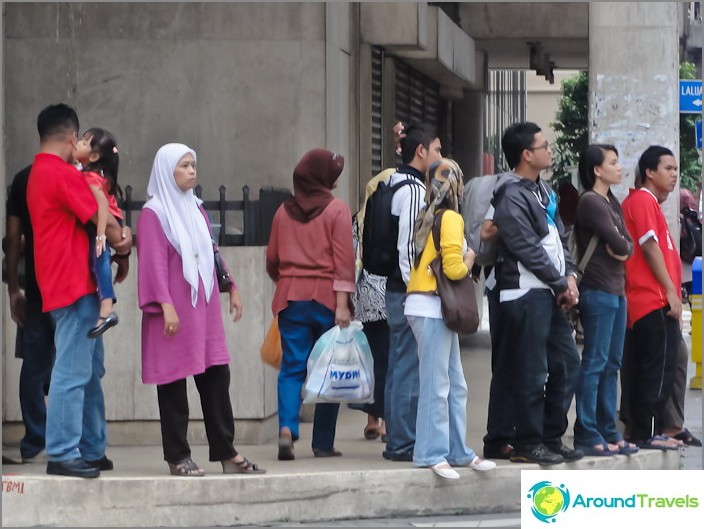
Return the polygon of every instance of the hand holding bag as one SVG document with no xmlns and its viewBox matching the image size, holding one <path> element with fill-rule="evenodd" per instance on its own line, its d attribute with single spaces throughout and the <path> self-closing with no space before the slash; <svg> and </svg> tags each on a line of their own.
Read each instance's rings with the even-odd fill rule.
<svg viewBox="0 0 704 529">
<path fill-rule="evenodd" d="M 215 272 L 217 277 L 219 292 L 224 293 L 230 292 L 234 283 L 227 268 L 222 260 L 217 244 L 213 242 Z"/>
<path fill-rule="evenodd" d="M 304 403 L 327 402 L 374 403 L 374 366 L 372 354 L 361 323 L 354 319 L 347 328 L 340 328 L 338 324 L 322 335 L 315 344 L 307 362 L 307 377 L 304 387 Z"/>
<path fill-rule="evenodd" d="M 479 324 L 479 315 L 473 281 L 469 275 L 459 280 L 450 280 L 443 271 L 440 240 L 442 217 L 446 210 L 442 210 L 436 214 L 433 224 L 432 233 L 436 250 L 439 254 L 429 265 L 435 276 L 437 285 L 437 292 L 440 298 L 443 320 L 450 330 L 463 334 L 471 334 L 477 331 Z"/>
</svg>

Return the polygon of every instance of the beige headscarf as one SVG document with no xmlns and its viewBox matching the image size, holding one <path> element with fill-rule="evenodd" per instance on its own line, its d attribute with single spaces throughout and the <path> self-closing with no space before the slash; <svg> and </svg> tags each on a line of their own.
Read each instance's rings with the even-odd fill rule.
<svg viewBox="0 0 704 529">
<path fill-rule="evenodd" d="M 464 186 L 463 173 L 458 164 L 453 159 L 444 158 L 429 167 L 426 179 L 426 195 L 425 200 L 426 204 L 417 215 L 414 230 L 414 240 L 416 249 L 415 262 L 417 266 L 432 229 L 436 211 L 442 209 L 450 209 L 459 212 Z"/>
</svg>

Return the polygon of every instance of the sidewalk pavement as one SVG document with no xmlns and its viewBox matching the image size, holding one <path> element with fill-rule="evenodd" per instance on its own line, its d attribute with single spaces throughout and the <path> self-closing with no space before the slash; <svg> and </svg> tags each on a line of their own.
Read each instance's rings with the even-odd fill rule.
<svg viewBox="0 0 704 529">
<path fill-rule="evenodd" d="M 310 448 L 311 424 L 302 423 L 301 438 L 296 444 L 296 461 L 278 462 L 276 443 L 236 447 L 248 458 L 269 471 L 262 475 L 223 475 L 218 463 L 208 462 L 207 446 L 193 445 L 193 457 L 207 472 L 203 478 L 170 477 L 160 446 L 109 446 L 107 454 L 115 462 L 115 469 L 94 480 L 46 476 L 45 464 L 15 465 L 3 467 L 3 526 L 65 525 L 72 526 L 224 526 L 387 517 L 462 514 L 514 513 L 520 510 L 520 469 L 539 469 L 537 465 L 499 461 L 496 470 L 484 473 L 462 468 L 460 480 L 443 480 L 428 469 L 417 469 L 410 463 L 385 461 L 381 456 L 384 446 L 379 440 L 371 441 L 362 438 L 367 416 L 342 405 L 338 422 L 336 446 L 344 457 L 314 458 Z M 468 415 L 468 444 L 481 456 L 490 378 L 490 345 L 488 331 L 462 338 L 462 360 L 469 388 Z M 554 469 L 681 469 L 683 451 L 644 450 L 634 456 L 588 457 L 578 462 L 548 467 Z M 700 405 L 691 415 L 699 418 L 698 424 L 687 422 L 693 433 L 701 435 Z M 573 407 L 566 443 L 572 444 Z"/>
</svg>

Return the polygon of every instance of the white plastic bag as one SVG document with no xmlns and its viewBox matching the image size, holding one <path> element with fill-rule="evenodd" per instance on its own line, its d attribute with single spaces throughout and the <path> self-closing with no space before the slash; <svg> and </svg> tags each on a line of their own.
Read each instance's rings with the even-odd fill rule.
<svg viewBox="0 0 704 529">
<path fill-rule="evenodd" d="M 374 402 L 374 365 L 371 351 L 360 321 L 354 319 L 348 328 L 333 327 L 321 336 L 314 346 L 307 363 L 307 377 L 304 387 L 304 403 L 327 402 L 370 403 Z"/>
</svg>

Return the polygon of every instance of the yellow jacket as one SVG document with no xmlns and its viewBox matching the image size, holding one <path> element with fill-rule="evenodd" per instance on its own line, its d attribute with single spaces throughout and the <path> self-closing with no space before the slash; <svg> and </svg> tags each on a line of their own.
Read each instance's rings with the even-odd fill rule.
<svg viewBox="0 0 704 529">
<path fill-rule="evenodd" d="M 463 217 L 455 211 L 448 210 L 443 214 L 440 237 L 440 245 L 442 254 L 443 270 L 446 276 L 452 280 L 458 280 L 468 275 L 470 271 L 463 260 L 465 242 Z M 435 246 L 433 235 L 431 230 L 417 269 L 413 267 L 407 289 L 407 293 L 435 293 L 437 287 L 436 280 L 429 266 L 431 261 L 438 256 Z"/>
</svg>

